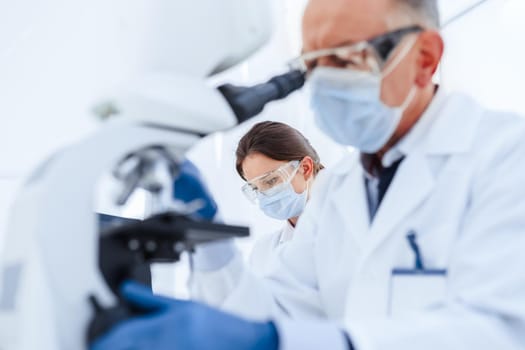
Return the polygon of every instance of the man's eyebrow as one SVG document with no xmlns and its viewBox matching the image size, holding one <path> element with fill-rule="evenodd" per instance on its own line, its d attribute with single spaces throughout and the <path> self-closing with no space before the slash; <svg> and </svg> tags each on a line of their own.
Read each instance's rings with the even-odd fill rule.
<svg viewBox="0 0 525 350">
<path fill-rule="evenodd" d="M 319 48 L 314 50 L 309 50 L 307 51 L 303 48 L 302 47 L 301 54 L 302 55 L 311 52 L 313 52 L 321 50 L 332 49 L 348 46 L 354 45 L 364 41 L 346 40 L 344 40 L 328 47 Z"/>
<path fill-rule="evenodd" d="M 350 40 L 347 39 L 339 42 L 338 42 L 331 47 L 332 48 L 336 48 L 341 47 L 354 45 L 358 43 L 364 41 L 362 40 L 360 41 Z"/>
</svg>

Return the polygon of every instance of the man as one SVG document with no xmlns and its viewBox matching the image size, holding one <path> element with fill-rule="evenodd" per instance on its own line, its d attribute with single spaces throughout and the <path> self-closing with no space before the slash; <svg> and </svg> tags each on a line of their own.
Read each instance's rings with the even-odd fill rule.
<svg viewBox="0 0 525 350">
<path fill-rule="evenodd" d="M 95 349 L 123 349 L 134 344 L 138 349 L 351 349 L 366 350 L 401 349 L 524 349 L 525 343 L 525 260 L 521 250 L 525 245 L 525 195 L 521 167 L 525 160 L 525 122 L 515 116 L 485 110 L 464 95 L 448 95 L 431 82 L 443 54 L 443 42 L 437 30 L 439 21 L 436 0 L 310 0 L 303 21 L 304 54 L 297 62 L 308 69 L 317 124 L 336 141 L 360 149 L 319 179 L 310 204 L 298 224 L 295 238 L 282 252 L 271 273 L 264 280 L 253 277 L 229 243 L 204 247 L 195 256 L 194 292 L 201 300 L 252 319 L 273 319 L 271 323 L 246 321 L 195 303 L 161 299 L 135 285 L 124 285 L 123 294 L 133 303 L 153 312 L 149 316 L 124 323 L 95 345 Z"/>
</svg>

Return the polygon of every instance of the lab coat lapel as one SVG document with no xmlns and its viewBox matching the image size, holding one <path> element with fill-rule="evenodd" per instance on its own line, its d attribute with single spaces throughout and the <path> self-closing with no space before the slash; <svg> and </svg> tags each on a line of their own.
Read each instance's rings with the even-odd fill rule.
<svg viewBox="0 0 525 350">
<path fill-rule="evenodd" d="M 438 155 L 445 156 L 465 152 L 471 148 L 476 128 L 479 122 L 482 111 L 471 99 L 461 95 L 446 96 L 442 95 L 438 102 L 431 106 L 427 113 L 434 113 L 438 115 L 427 137 L 423 138 L 420 145 L 416 145 L 413 152 L 407 155 L 401 164 L 379 208 L 371 227 L 367 247 L 368 254 L 372 253 L 395 229 L 398 224 L 402 222 L 431 194 L 436 182 L 434 174 L 429 163 L 431 158 Z M 460 115 L 457 111 L 464 111 Z"/>
<path fill-rule="evenodd" d="M 368 206 L 368 202 L 364 182 L 364 175 L 363 170 L 359 162 L 359 157 L 356 153 L 356 157 L 352 159 L 353 166 L 346 176 L 339 191 L 340 195 L 334 196 L 335 209 L 342 218 L 344 225 L 343 227 L 348 229 L 355 241 L 362 247 L 370 229 L 370 224 Z"/>
<path fill-rule="evenodd" d="M 406 158 L 401 164 L 392 182 L 374 219 L 369 236 L 369 242 L 368 249 L 372 250 L 388 237 L 390 233 L 394 230 L 398 223 L 402 222 L 414 209 L 416 209 L 431 192 L 435 184 L 434 178 L 427 161 L 426 156 L 420 153 L 414 153 Z"/>
</svg>

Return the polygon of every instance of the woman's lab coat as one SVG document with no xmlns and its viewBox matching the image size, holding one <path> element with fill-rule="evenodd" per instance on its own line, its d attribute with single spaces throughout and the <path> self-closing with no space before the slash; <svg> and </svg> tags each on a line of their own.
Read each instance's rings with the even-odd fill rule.
<svg viewBox="0 0 525 350">
<path fill-rule="evenodd" d="M 370 222 L 363 172 L 358 154 L 351 154 L 338 165 L 318 177 L 312 197 L 297 227 L 294 239 L 283 248 L 266 278 L 258 278 L 236 257 L 225 267 L 207 276 L 196 273 L 196 282 L 219 298 L 221 307 L 244 316 L 260 319 L 276 318 L 280 334 L 281 349 L 345 349 L 343 342 L 327 330 L 329 320 L 348 332 L 357 350 L 466 350 L 525 349 L 525 120 L 510 114 L 484 110 L 467 96 L 438 94 L 415 128 L 431 121 L 429 129 L 405 146 L 405 157 L 374 219 Z M 411 234 L 415 236 L 422 264 L 416 264 L 416 250 L 406 237 Z M 295 324 L 283 316 L 302 321 Z"/>
<path fill-rule="evenodd" d="M 271 261 L 277 258 L 278 251 L 288 242 L 293 238 L 294 227 L 287 220 L 282 228 L 270 234 L 266 234 L 257 240 L 253 246 L 249 261 L 250 261 L 250 268 L 252 272 L 259 276 L 264 276 L 271 272 Z"/>
</svg>

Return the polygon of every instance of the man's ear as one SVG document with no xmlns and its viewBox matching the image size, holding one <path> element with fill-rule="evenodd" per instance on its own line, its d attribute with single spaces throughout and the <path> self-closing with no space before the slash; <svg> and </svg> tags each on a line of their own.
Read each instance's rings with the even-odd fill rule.
<svg viewBox="0 0 525 350">
<path fill-rule="evenodd" d="M 309 180 L 314 174 L 314 162 L 312 158 L 308 156 L 307 156 L 303 158 L 303 159 L 300 166 L 301 166 L 302 172 L 304 175 L 305 180 Z"/>
<path fill-rule="evenodd" d="M 419 50 L 417 59 L 418 69 L 416 77 L 416 84 L 422 89 L 432 82 L 432 77 L 438 68 L 442 58 L 444 50 L 444 43 L 442 37 L 437 31 L 429 30 L 420 33 L 418 40 L 418 46 Z"/>
</svg>

